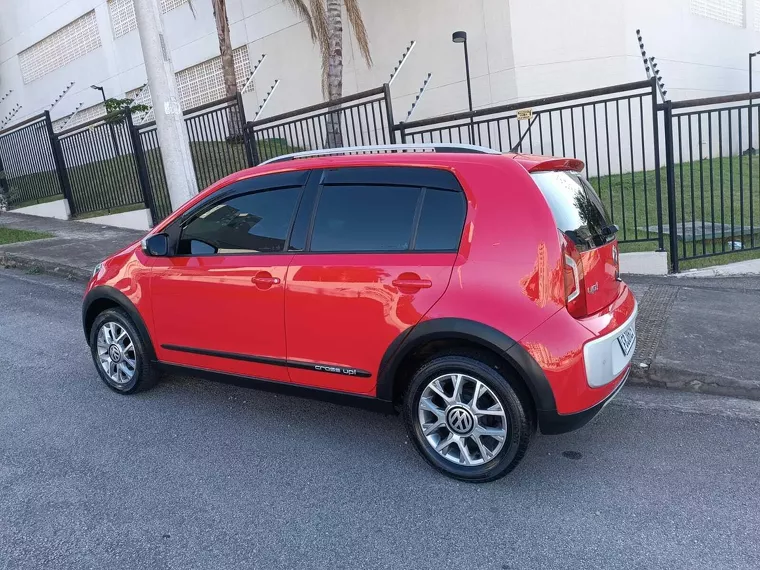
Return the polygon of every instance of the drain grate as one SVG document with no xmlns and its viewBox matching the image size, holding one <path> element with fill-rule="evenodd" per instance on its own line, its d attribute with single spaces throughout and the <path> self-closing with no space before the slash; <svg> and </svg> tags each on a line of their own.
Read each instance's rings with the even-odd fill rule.
<svg viewBox="0 0 760 570">
<path fill-rule="evenodd" d="M 643 363 L 650 365 L 655 356 L 662 334 L 673 304 L 676 298 L 679 287 L 668 285 L 651 285 L 639 300 L 639 311 L 636 324 L 637 334 L 637 345 L 633 360 L 635 364 Z"/>
</svg>

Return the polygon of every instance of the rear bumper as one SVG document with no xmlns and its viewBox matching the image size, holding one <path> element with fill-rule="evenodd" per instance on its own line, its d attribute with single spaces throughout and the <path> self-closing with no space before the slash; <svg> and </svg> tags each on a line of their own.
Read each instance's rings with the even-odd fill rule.
<svg viewBox="0 0 760 570">
<path fill-rule="evenodd" d="M 600 413 L 603 408 L 613 399 L 622 388 L 630 374 L 630 366 L 628 366 L 622 375 L 622 379 L 612 393 L 600 402 L 592 407 L 580 412 L 569 414 L 560 414 L 555 411 L 538 410 L 538 420 L 541 433 L 547 435 L 553 435 L 571 432 L 584 426 Z"/>
</svg>

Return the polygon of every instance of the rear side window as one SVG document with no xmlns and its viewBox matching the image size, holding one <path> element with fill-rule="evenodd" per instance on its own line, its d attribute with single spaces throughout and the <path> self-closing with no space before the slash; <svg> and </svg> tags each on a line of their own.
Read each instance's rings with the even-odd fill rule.
<svg viewBox="0 0 760 570">
<path fill-rule="evenodd" d="M 348 185 L 344 186 L 323 186 L 319 199 L 311 239 L 311 251 L 320 252 L 405 251 L 410 249 L 415 215 L 421 190 L 419 188 L 399 186 L 363 186 Z"/>
<path fill-rule="evenodd" d="M 614 235 L 604 236 L 604 230 L 610 223 L 605 207 L 590 184 L 577 173 L 564 171 L 535 172 L 531 176 L 540 189 L 554 216 L 558 228 L 570 238 L 580 251 L 591 249 L 603 245 L 615 237 Z"/>
<path fill-rule="evenodd" d="M 456 251 L 459 245 L 464 223 L 466 211 L 466 205 L 465 198 L 462 192 L 432 189 L 426 188 L 415 243 L 415 249 L 423 251 Z"/>
</svg>

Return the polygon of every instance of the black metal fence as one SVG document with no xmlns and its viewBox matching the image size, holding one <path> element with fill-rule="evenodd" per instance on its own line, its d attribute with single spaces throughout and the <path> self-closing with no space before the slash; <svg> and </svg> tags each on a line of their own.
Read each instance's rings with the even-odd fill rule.
<svg viewBox="0 0 760 570">
<path fill-rule="evenodd" d="M 247 147 L 245 143 L 245 119 L 242 102 L 238 96 L 194 108 L 185 112 L 185 120 L 199 188 L 203 188 L 232 173 L 253 165 L 252 160 L 247 159 Z"/>
<path fill-rule="evenodd" d="M 251 160 L 253 164 L 281 155 L 295 152 L 347 146 L 363 146 L 395 143 L 390 92 L 387 84 L 381 87 L 264 119 L 247 123 L 246 128 Z"/>
<path fill-rule="evenodd" d="M 614 222 L 620 227 L 619 240 L 623 242 L 657 241 L 658 247 L 662 247 L 661 209 L 659 140 L 656 107 L 656 85 L 653 80 L 625 84 L 460 113 L 394 125 L 404 143 L 462 143 L 479 145 L 502 151 L 581 158 L 585 165 L 585 174 L 604 201 Z"/>
<path fill-rule="evenodd" d="M 136 156 L 132 143 L 129 124 L 126 114 L 118 113 L 89 121 L 57 133 L 55 138 L 60 146 L 64 164 L 66 168 L 71 195 L 69 204 L 72 214 L 79 216 L 96 212 L 105 214 L 114 213 L 146 204 L 146 200 L 141 185 Z"/>
<path fill-rule="evenodd" d="M 40 203 L 63 194 L 56 164 L 56 158 L 50 135 L 52 129 L 49 114 L 43 113 L 26 120 L 0 133 L 0 175 L 3 179 L 2 183 L 8 195 L 10 207 L 21 207 Z"/>
<path fill-rule="evenodd" d="M 657 104 L 656 82 L 649 80 L 397 124 L 393 120 L 390 91 L 387 85 L 347 97 L 247 123 L 239 95 L 188 110 L 184 114 L 198 185 L 200 189 L 231 173 L 286 153 L 335 147 L 403 143 L 471 143 L 505 151 L 576 157 L 585 161 L 585 174 L 602 198 L 620 229 L 620 242 L 650 242 L 652 248 L 662 249 L 667 235 L 673 271 L 679 270 L 679 262 L 760 248 L 760 228 L 754 219 L 760 211 L 760 157 L 757 152 L 760 129 L 760 93 Z M 55 134 L 48 113 L 43 113 L 0 132 L 0 186 L 9 192 L 11 208 L 66 197 L 73 213 L 80 216 L 149 207 L 155 224 L 171 213 L 172 209 L 155 122 L 135 126 L 129 113 L 96 119 Z M 661 149 L 666 165 L 661 169 Z"/>
<path fill-rule="evenodd" d="M 760 101 L 760 92 L 736 95 L 665 103 L 659 106 L 663 113 L 667 167 L 668 220 L 665 230 L 669 237 L 672 269 L 677 272 L 680 260 L 689 260 L 760 248 L 760 227 L 755 218 L 760 211 L 760 157 L 757 153 L 757 134 L 760 130 L 760 111 L 752 99 Z"/>
</svg>

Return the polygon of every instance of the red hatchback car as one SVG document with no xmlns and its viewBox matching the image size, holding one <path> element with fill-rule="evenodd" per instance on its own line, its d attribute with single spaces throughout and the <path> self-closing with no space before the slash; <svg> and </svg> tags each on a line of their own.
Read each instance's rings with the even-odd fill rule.
<svg viewBox="0 0 760 570">
<path fill-rule="evenodd" d="M 344 149 L 287 156 L 229 176 L 196 196 L 135 244 L 105 260 L 96 268 L 83 302 L 83 325 L 95 365 L 103 381 L 116 392 L 129 394 L 153 385 L 161 371 L 183 372 L 403 411 L 410 437 L 426 460 L 449 476 L 470 481 L 489 481 L 509 473 L 521 460 L 536 429 L 546 434 L 567 432 L 586 424 L 623 387 L 635 346 L 636 300 L 619 276 L 616 230 L 591 186 L 579 174 L 584 165 L 578 160 L 497 153 L 477 146 L 404 146 Z"/>
</svg>

